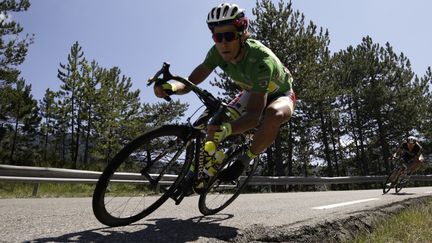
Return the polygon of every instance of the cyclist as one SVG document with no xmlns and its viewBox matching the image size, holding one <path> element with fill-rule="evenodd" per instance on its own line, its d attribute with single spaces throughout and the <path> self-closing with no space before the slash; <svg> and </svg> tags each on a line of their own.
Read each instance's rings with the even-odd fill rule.
<svg viewBox="0 0 432 243">
<path fill-rule="evenodd" d="M 419 169 L 423 163 L 424 158 L 423 157 L 422 152 L 422 148 L 417 139 L 413 136 L 409 136 L 406 140 L 402 141 L 397 150 L 392 156 L 392 158 L 396 158 L 398 155 L 403 161 L 403 166 L 407 172 L 408 173 L 413 173 Z"/>
<path fill-rule="evenodd" d="M 204 61 L 195 68 L 188 78 L 191 82 L 198 84 L 204 81 L 216 67 L 221 68 L 242 90 L 229 105 L 235 112 L 236 119 L 229 121 L 217 126 L 211 124 L 207 128 L 207 140 L 219 143 L 232 134 L 241 134 L 260 125 L 254 135 L 251 146 L 244 155 L 231 166 L 220 173 L 220 178 L 227 180 L 236 180 L 252 160 L 272 144 L 278 133 L 281 125 L 290 119 L 294 111 L 296 97 L 292 87 L 293 79 L 289 71 L 271 50 L 258 41 L 251 38 L 248 29 L 248 20 L 243 9 L 235 4 L 223 3 L 211 9 L 207 17 L 207 24 L 215 44 L 208 52 Z M 154 87 L 155 96 L 162 98 L 168 93 L 183 94 L 189 92 L 183 83 L 175 81 Z"/>
</svg>

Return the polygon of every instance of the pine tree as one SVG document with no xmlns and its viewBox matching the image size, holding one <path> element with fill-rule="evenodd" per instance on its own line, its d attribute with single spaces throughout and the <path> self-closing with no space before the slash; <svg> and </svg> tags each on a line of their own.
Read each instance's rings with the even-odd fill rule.
<svg viewBox="0 0 432 243">
<path fill-rule="evenodd" d="M 32 149 L 28 149 L 32 144 L 32 138 L 36 138 L 36 129 L 39 124 L 40 119 L 38 115 L 37 102 L 31 94 L 31 85 L 26 85 L 24 80 L 20 79 L 16 84 L 16 88 L 8 87 L 6 93 L 10 104 L 7 115 L 10 119 L 12 127 L 13 133 L 8 142 L 10 145 L 8 159 L 11 164 L 21 164 L 25 163 L 30 165 L 34 161 L 26 161 L 22 156 L 31 157 Z M 20 143 L 23 147 L 19 147 Z M 27 149 L 23 148 L 27 146 Z"/>
<path fill-rule="evenodd" d="M 93 151 L 93 155 L 106 163 L 110 160 L 118 150 L 124 145 L 126 141 L 130 140 L 131 124 L 139 114 L 140 103 L 139 102 L 139 91 L 131 91 L 131 79 L 125 76 L 121 76 L 121 72 L 118 67 L 114 67 L 108 70 L 104 69 L 99 72 L 100 88 L 97 92 L 97 104 L 95 108 L 95 117 L 96 137 L 98 144 Z"/>
<path fill-rule="evenodd" d="M 307 102 L 313 100 L 312 95 L 322 94 L 327 92 L 324 84 L 328 79 L 323 80 L 322 70 L 324 70 L 323 61 L 329 54 L 328 48 L 329 42 L 328 32 L 318 28 L 312 21 L 306 26 L 304 15 L 297 11 L 293 10 L 291 1 L 285 4 L 282 0 L 279 2 L 277 7 L 270 1 L 260 1 L 252 12 L 256 15 L 256 20 L 251 23 L 251 28 L 256 38 L 272 49 L 282 62 L 291 72 L 294 78 L 294 89 L 299 98 L 296 108 L 295 115 L 287 125 L 281 127 L 281 143 L 277 143 L 274 150 L 275 154 L 274 158 L 286 158 L 286 161 L 276 159 L 275 163 L 285 163 L 289 175 L 293 174 L 292 168 L 299 166 L 292 166 L 295 146 L 293 146 L 294 136 L 302 136 L 307 134 L 298 133 L 301 129 L 298 124 L 312 124 L 305 121 L 306 119 L 310 119 L 313 113 L 309 108 L 313 108 Z M 303 144 L 310 144 L 312 136 L 308 136 L 302 139 Z M 316 84 L 321 84 L 322 87 L 317 87 L 313 90 L 320 89 L 315 92 L 309 90 Z M 298 154 L 309 149 L 304 150 L 297 150 Z M 296 155 L 299 157 L 307 157 L 307 155 Z M 299 167 L 308 168 L 307 164 Z M 276 168 L 285 168 L 282 166 L 276 166 Z M 317 100 L 318 104 L 323 102 Z M 277 174 L 284 173 L 279 171 Z M 305 138 L 310 141 L 304 141 Z"/>
<path fill-rule="evenodd" d="M 26 11 L 30 6 L 29 0 L 23 0 L 19 1 L 11 0 L 3 0 L 0 4 L 0 88 L 7 84 L 14 83 L 18 80 L 19 70 L 15 68 L 23 62 L 27 53 L 28 47 L 33 41 L 33 36 L 27 34 L 23 39 L 19 36 L 23 29 L 18 23 L 12 20 L 10 12 L 17 12 Z"/>
<path fill-rule="evenodd" d="M 55 93 L 49 89 L 47 89 L 43 98 L 39 103 L 39 109 L 41 113 L 41 117 L 43 121 L 41 125 L 41 133 L 43 137 L 43 142 L 42 155 L 43 161 L 47 161 L 47 156 L 49 149 L 53 150 L 55 148 L 49 147 L 50 137 L 54 135 L 54 131 L 55 107 Z"/>
<path fill-rule="evenodd" d="M 68 64 L 60 64 L 60 69 L 58 69 L 58 77 L 63 83 L 61 86 L 64 96 L 62 97 L 65 107 L 67 118 L 69 122 L 69 127 L 67 131 L 70 135 L 70 155 L 73 169 L 77 167 L 81 127 L 81 105 L 83 97 L 83 85 L 82 68 L 86 63 L 82 49 L 78 42 L 76 42 L 72 45 L 70 54 L 68 56 Z"/>
<path fill-rule="evenodd" d="M 7 98 L 7 90 L 12 89 L 11 85 L 15 84 L 19 79 L 20 72 L 17 68 L 24 60 L 29 46 L 33 41 L 33 35 L 26 35 L 23 39 L 20 35 L 23 29 L 19 24 L 12 19 L 11 12 L 17 12 L 26 11 L 30 6 L 29 0 L 16 1 L 14 0 L 5 0 L 0 2 L 0 143 L 6 135 L 7 131 L 7 125 L 5 124 L 9 118 L 6 115 L 9 100 Z"/>
</svg>

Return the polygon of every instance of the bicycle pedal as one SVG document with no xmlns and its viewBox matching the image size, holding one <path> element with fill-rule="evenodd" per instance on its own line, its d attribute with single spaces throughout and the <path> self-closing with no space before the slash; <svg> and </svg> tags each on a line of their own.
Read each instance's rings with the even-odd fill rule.
<svg viewBox="0 0 432 243">
<path fill-rule="evenodd" d="M 178 196 L 175 200 L 174 198 L 175 204 L 175 205 L 179 205 L 184 198 L 186 196 L 184 194 L 180 194 L 179 197 Z"/>
<path fill-rule="evenodd" d="M 170 198 L 174 200 L 175 201 L 175 205 L 179 205 L 184 198 L 186 194 L 183 190 L 179 188 L 180 189 L 178 189 L 171 194 Z"/>
<path fill-rule="evenodd" d="M 179 185 L 171 195 L 170 198 L 172 198 L 175 202 L 176 205 L 180 204 L 180 202 L 185 198 L 183 197 L 189 196 L 193 194 L 192 182 L 183 182 L 183 183 Z"/>
</svg>

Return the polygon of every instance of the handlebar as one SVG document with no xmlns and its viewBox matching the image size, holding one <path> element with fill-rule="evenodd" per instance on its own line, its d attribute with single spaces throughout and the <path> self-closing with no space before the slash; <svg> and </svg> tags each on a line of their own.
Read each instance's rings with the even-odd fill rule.
<svg viewBox="0 0 432 243">
<path fill-rule="evenodd" d="M 211 94 L 207 90 L 199 88 L 198 86 L 187 79 L 183 78 L 179 76 L 172 75 L 169 70 L 171 64 L 164 62 L 161 69 L 152 77 L 148 80 L 147 87 L 153 84 L 158 86 L 163 84 L 171 80 L 175 80 L 180 82 L 187 86 L 192 91 L 193 91 L 204 104 L 206 107 L 212 111 L 217 111 L 221 105 L 222 101 L 218 99 Z M 168 96 L 163 99 L 169 101 L 172 99 Z M 172 94 L 167 94 L 170 95 Z"/>
</svg>

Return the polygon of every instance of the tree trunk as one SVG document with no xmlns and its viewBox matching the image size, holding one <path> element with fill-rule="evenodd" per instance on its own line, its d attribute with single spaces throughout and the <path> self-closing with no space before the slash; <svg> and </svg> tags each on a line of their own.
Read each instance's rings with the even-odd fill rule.
<svg viewBox="0 0 432 243">
<path fill-rule="evenodd" d="M 333 149 L 334 165 L 335 163 L 336 176 L 340 176 L 339 162 L 338 153 L 339 148 L 338 148 L 336 143 L 335 136 L 338 136 L 339 138 L 339 134 L 337 131 L 339 129 L 336 129 L 336 131 L 333 129 L 333 124 L 331 115 L 330 114 L 329 121 L 329 127 L 331 136 L 331 141 Z"/>
<path fill-rule="evenodd" d="M 15 127 L 14 136 L 13 136 L 11 148 L 10 155 L 9 159 L 11 164 L 15 164 L 13 158 L 15 151 L 16 147 L 16 143 L 18 131 L 18 127 L 19 121 L 18 123 L 18 118 L 16 118 L 15 121 Z"/>
<path fill-rule="evenodd" d="M 282 152 L 281 143 L 280 133 L 279 132 L 274 142 L 275 148 L 274 152 L 275 154 L 275 174 L 278 176 L 284 176 L 285 174 L 284 169 Z"/>
<path fill-rule="evenodd" d="M 360 118 L 360 114 L 358 102 L 357 100 L 354 100 L 354 107 L 356 114 L 356 126 L 358 133 L 359 144 L 360 152 L 360 159 L 362 166 L 362 175 L 366 176 L 367 175 L 369 174 L 368 163 L 366 159 L 364 148 L 364 136 L 361 122 Z"/>
<path fill-rule="evenodd" d="M 287 175 L 289 176 L 293 176 L 293 139 L 293 134 L 292 130 L 293 128 L 292 121 L 291 119 L 288 123 L 289 127 L 288 145 L 288 150 L 287 167 L 288 172 Z"/>
<path fill-rule="evenodd" d="M 81 109 L 79 104 L 79 106 L 77 116 L 77 124 L 76 135 L 76 139 L 74 148 L 75 150 L 73 160 L 74 168 L 77 168 L 78 158 L 79 153 L 79 149 L 81 129 L 81 122 L 80 115 Z"/>
<path fill-rule="evenodd" d="M 330 155 L 329 143 L 328 141 L 327 130 L 324 117 L 322 110 L 321 108 L 318 112 L 319 114 L 321 124 L 322 140 L 322 141 L 324 145 L 324 151 L 325 157 L 327 164 L 327 175 L 329 176 L 333 176 L 333 170 L 332 163 Z"/>
<path fill-rule="evenodd" d="M 273 150 L 272 152 L 273 145 L 272 145 L 266 149 L 267 159 L 267 170 L 266 175 L 268 176 L 272 176 L 274 175 L 275 159 L 274 161 Z"/>
<path fill-rule="evenodd" d="M 383 124 L 381 117 L 377 117 L 377 122 L 379 133 L 380 142 L 381 146 L 381 153 L 384 163 L 385 170 L 385 174 L 388 174 L 390 171 L 390 165 L 389 161 L 390 153 L 388 145 L 388 143 L 386 140 L 386 131 Z M 382 174 L 381 167 L 380 165 L 379 170 L 379 174 Z"/>
</svg>

